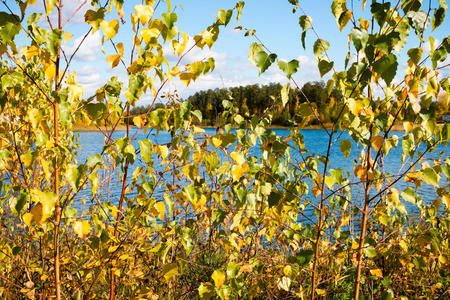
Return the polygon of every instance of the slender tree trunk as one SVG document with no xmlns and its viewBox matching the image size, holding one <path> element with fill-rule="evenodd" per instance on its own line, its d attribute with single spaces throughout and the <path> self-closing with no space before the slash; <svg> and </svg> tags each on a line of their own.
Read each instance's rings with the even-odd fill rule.
<svg viewBox="0 0 450 300">
<path fill-rule="evenodd" d="M 121 213 L 124 199 L 126 192 L 126 188 L 128 171 L 129 163 L 128 159 L 125 160 L 124 172 L 122 180 L 122 185 L 121 196 L 119 202 L 117 220 L 114 231 L 114 237 L 117 238 L 118 236 L 118 228 L 121 218 Z M 113 266 L 110 271 L 110 295 L 109 299 L 112 300 L 115 298 L 114 289 L 115 291 L 114 281 L 115 277 L 114 273 L 115 271 Z M 127 102 L 127 131 L 126 136 L 129 137 L 129 131 L 130 127 L 129 118 L 129 110 L 130 106 Z M 112 244 L 115 245 L 115 242 Z"/>
<path fill-rule="evenodd" d="M 59 154 L 55 162 L 54 174 L 54 178 L 53 182 L 54 186 L 54 193 L 56 194 L 55 213 L 55 218 L 54 247 L 54 259 L 55 279 L 56 299 L 61 300 L 60 261 L 59 234 L 59 230 L 61 219 L 61 208 L 59 196 Z M 58 103 L 57 99 L 53 99 L 53 112 L 54 134 L 54 140 L 55 148 L 58 148 L 59 140 L 59 118 Z M 60 45 L 58 45 L 58 49 L 57 56 L 55 64 L 55 92 L 58 93 L 60 84 L 59 79 L 60 57 Z M 61 29 L 62 28 L 61 21 L 61 16 L 62 0 L 57 7 L 58 13 L 58 28 Z"/>
<path fill-rule="evenodd" d="M 321 238 L 321 234 L 323 222 L 323 207 L 325 199 L 325 193 L 324 195 L 325 185 L 325 181 L 329 159 L 333 134 L 333 130 L 329 135 L 329 139 L 328 143 L 326 159 L 325 161 L 321 186 L 321 200 L 319 204 L 319 217 L 317 229 L 317 237 L 315 245 L 315 249 L 313 265 L 313 270 L 311 282 L 312 290 L 310 300 L 314 300 L 315 296 L 316 282 L 317 272 L 317 268 L 319 256 L 319 247 Z"/>
<path fill-rule="evenodd" d="M 360 237 L 357 255 L 357 266 L 355 283 L 354 298 L 356 300 L 358 300 L 359 296 L 361 278 L 362 254 L 363 250 L 365 237 L 367 226 L 368 214 L 370 199 L 370 191 L 371 183 L 368 176 L 369 171 L 374 169 L 370 162 L 371 154 L 371 145 L 369 145 L 367 153 L 366 161 L 367 165 L 366 170 L 365 198 L 363 212 L 363 217 L 361 223 L 361 228 Z M 370 127 L 370 138 L 372 138 L 372 127 Z"/>
</svg>

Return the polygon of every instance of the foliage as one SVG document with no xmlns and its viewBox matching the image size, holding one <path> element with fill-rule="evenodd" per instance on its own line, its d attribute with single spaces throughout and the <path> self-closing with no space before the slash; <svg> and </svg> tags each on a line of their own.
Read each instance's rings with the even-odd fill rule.
<svg viewBox="0 0 450 300">
<path fill-rule="evenodd" d="M 291 94 L 300 93 L 305 99 L 294 112 L 287 136 L 278 136 L 268 128 L 274 118 L 272 110 L 248 118 L 232 97 L 222 100 L 221 118 L 226 124 L 213 136 L 193 124 L 202 121 L 202 114 L 191 102 L 183 102 L 174 95 L 166 95 L 167 105 L 133 116 L 129 113 L 144 94 L 151 95 L 155 103 L 166 83 L 177 78 L 187 85 L 215 69 L 212 58 L 183 65 L 182 58 L 195 47 L 211 47 L 233 16 L 241 17 L 243 1 L 230 10 L 219 9 L 214 23 L 193 38 L 195 45 L 188 47 L 189 37 L 176 26 L 178 17 L 169 1 L 143 1 L 127 18 L 121 1 L 91 1 L 95 9 L 88 10 L 84 17 L 92 32 L 101 32 L 104 43 L 112 43 L 114 52 L 104 55 L 113 68 L 125 67 L 128 75 L 127 84 L 114 75 L 93 95 L 83 96 L 83 88 L 70 71 L 71 55 L 60 46 L 67 34 L 64 30 L 60 1 L 46 1 L 43 14 L 25 14 L 34 1 L 19 2 L 18 7 L 6 7 L 0 19 L 1 86 L 0 159 L 0 296 L 6 298 L 157 298 L 312 298 L 319 296 L 334 298 L 366 297 L 381 298 L 444 298 L 449 291 L 449 159 L 447 153 L 430 153 L 448 144 L 450 124 L 436 124 L 436 100 L 442 92 L 448 105 L 449 79 L 438 76 L 449 50 L 448 37 L 433 47 L 429 56 L 420 50 L 431 19 L 433 29 L 443 23 L 448 4 L 441 0 L 435 11 L 420 1 L 400 1 L 398 5 L 373 2 L 367 12 L 369 18 L 356 21 L 356 12 L 349 9 L 344 0 L 334 0 L 331 9 L 340 30 L 344 32 L 350 23 L 354 28 L 348 34 L 351 42 L 344 69 L 339 72 L 326 53 L 331 45 L 319 36 L 312 46 L 321 75 L 332 74 L 326 85 L 326 96 L 313 99 L 295 83 L 298 61 L 283 62 L 259 42 L 250 46 L 249 57 L 261 74 L 275 63 L 293 84 L 282 87 L 277 105 L 290 105 Z M 102 151 L 82 161 L 76 161 L 80 148 L 72 125 L 88 121 L 97 126 L 107 126 Z M 313 153 L 304 142 L 301 128 L 315 119 L 328 137 L 326 152 Z M 132 24 L 130 64 L 124 57 L 124 45 L 115 39 L 126 17 Z M 330 168 L 330 152 L 337 150 L 354 163 L 353 171 Z M 394 147 L 403 150 L 401 167 L 393 173 L 384 169 L 384 162 Z M 147 138 L 137 141 L 130 121 L 145 133 L 167 132 L 171 140 L 161 143 Z M 298 17 L 305 48 L 305 35 L 316 30 L 312 19 L 304 15 Z M 400 73 L 400 52 L 409 56 L 404 78 L 398 84 L 395 80 Z M 417 48 L 403 49 L 408 35 L 416 35 L 421 43 Z M 433 192 L 424 200 L 416 190 L 422 185 L 429 185 Z M 178 59 L 175 63 L 168 61 L 162 48 L 169 46 Z M 119 193 L 114 193 L 109 184 L 112 177 L 119 178 Z M 391 132 L 395 123 L 400 121 L 406 130 L 398 135 Z M 18 48 L 19 33 L 26 33 L 28 45 Z M 57 11 L 58 25 L 46 16 L 53 10 Z M 295 13 L 302 11 L 298 1 L 289 0 Z M 126 131 L 114 133 L 119 122 L 126 124 Z M 396 184 L 402 180 L 411 184 L 401 191 Z M 245 30 L 245 36 L 255 37 L 255 30 Z M 359 155 L 350 156 L 356 145 Z M 374 91 L 377 87 L 383 90 L 381 96 Z M 408 212 L 406 202 L 415 208 Z M 330 129 L 324 121 L 334 122 Z M 339 97 L 330 95 L 334 89 Z"/>
</svg>

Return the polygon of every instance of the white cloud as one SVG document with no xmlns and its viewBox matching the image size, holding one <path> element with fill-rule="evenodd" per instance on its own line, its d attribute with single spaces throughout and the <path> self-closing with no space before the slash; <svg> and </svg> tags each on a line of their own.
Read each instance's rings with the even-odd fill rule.
<svg viewBox="0 0 450 300">
<path fill-rule="evenodd" d="M 89 0 L 64 0 L 61 12 L 62 25 L 68 24 L 69 25 L 75 25 L 84 23 L 84 15 L 87 10 L 92 8 Z M 55 6 L 49 15 L 49 18 L 54 27 L 58 22 L 58 12 Z M 37 1 L 33 8 L 33 12 L 36 11 L 42 12 L 45 11 L 43 4 L 43 1 Z M 42 17 L 40 21 L 42 23 L 48 24 L 46 18 Z"/>
<path fill-rule="evenodd" d="M 75 56 L 76 59 L 80 61 L 93 61 L 97 60 L 99 49 L 101 49 L 101 36 L 98 31 L 93 34 L 89 34 L 83 42 L 83 36 L 81 36 L 72 41 L 73 42 L 69 41 L 70 46 L 68 45 L 63 45 L 63 48 L 66 54 L 69 58 L 74 52 L 77 48 L 82 41 L 82 43 Z"/>
<path fill-rule="evenodd" d="M 81 68 L 81 69 L 77 71 L 77 81 L 79 84 L 83 86 L 84 91 L 84 95 L 85 97 L 89 97 L 94 94 L 96 90 L 104 84 L 104 80 L 101 75 L 99 71 L 96 67 L 90 65 L 86 65 Z"/>
</svg>

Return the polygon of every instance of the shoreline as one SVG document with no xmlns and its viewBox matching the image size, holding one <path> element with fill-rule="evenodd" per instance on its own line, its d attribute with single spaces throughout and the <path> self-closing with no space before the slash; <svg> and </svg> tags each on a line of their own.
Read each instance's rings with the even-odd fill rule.
<svg viewBox="0 0 450 300">
<path fill-rule="evenodd" d="M 113 128 L 109 127 L 101 126 L 100 128 L 95 126 L 74 126 L 73 129 L 74 132 L 98 132 L 105 131 L 109 132 Z M 392 128 L 391 132 L 392 131 L 397 132 L 405 131 L 402 124 L 395 124 Z M 323 128 L 319 125 L 311 125 L 301 129 L 304 130 L 323 130 Z M 269 126 L 268 129 L 289 129 L 289 127 L 278 125 L 272 125 L 274 126 Z M 121 131 L 126 130 L 126 125 L 121 124 L 116 126 L 115 131 Z M 209 125 L 195 125 L 201 128 L 215 129 L 217 127 Z M 326 129 L 331 129 L 331 126 L 327 126 Z M 134 127 L 136 126 L 132 126 L 130 127 Z"/>
</svg>

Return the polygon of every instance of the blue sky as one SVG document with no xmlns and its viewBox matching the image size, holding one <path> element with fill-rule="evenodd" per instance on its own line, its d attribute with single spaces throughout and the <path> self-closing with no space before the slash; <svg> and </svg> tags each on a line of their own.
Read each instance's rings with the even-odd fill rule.
<svg viewBox="0 0 450 300">
<path fill-rule="evenodd" d="M 312 51 L 312 46 L 317 37 L 312 31 L 308 31 L 306 40 L 307 50 L 302 49 L 300 38 L 301 34 L 298 19 L 302 12 L 292 13 L 292 5 L 286 0 L 248 0 L 245 5 L 241 20 L 237 23 L 234 16 L 227 28 L 222 27 L 218 42 L 210 49 L 196 49 L 186 56 L 184 62 L 187 63 L 211 56 L 216 59 L 216 67 L 215 71 L 186 88 L 183 83 L 176 81 L 167 86 L 166 91 L 178 91 L 183 98 L 203 89 L 237 86 L 257 83 L 264 84 L 271 82 L 287 82 L 282 73 L 274 64 L 263 76 L 258 76 L 258 70 L 250 64 L 247 57 L 249 45 L 256 40 L 252 37 L 244 37 L 243 33 L 233 29 L 238 25 L 256 30 L 257 35 L 271 51 L 277 53 L 279 58 L 290 60 L 295 58 L 300 61 L 299 71 L 294 77 L 300 86 L 308 81 L 321 80 Z M 85 87 L 84 97 L 89 97 L 112 76 L 117 75 L 126 84 L 126 71 L 121 65 L 112 70 L 106 62 L 106 56 L 100 51 L 101 43 L 101 32 L 89 36 L 86 43 L 81 48 L 75 59 L 71 70 L 76 71 L 79 83 Z M 348 50 L 347 34 L 351 28 L 350 22 L 343 32 L 339 31 L 330 7 L 332 1 L 320 0 L 299 1 L 305 13 L 312 17 L 314 27 L 320 37 L 330 42 L 329 55 L 338 70 L 342 70 L 344 59 Z M 235 1 L 228 0 L 172 0 L 172 7 L 177 6 L 178 21 L 176 25 L 191 36 L 198 34 L 214 21 L 218 8 L 233 8 Z M 74 34 L 73 38 L 63 46 L 67 54 L 72 53 L 82 36 L 90 27 L 83 22 L 83 14 L 89 7 L 89 0 L 80 13 L 67 24 L 65 30 Z M 126 0 L 124 8 L 127 23 L 121 27 L 119 34 L 113 39 L 116 43 L 123 42 L 125 46 L 125 55 L 128 63 L 132 37 L 130 27 L 129 14 L 134 11 L 133 6 L 142 2 Z M 64 0 L 63 16 L 67 18 L 84 1 L 80 0 Z M 449 34 L 450 24 L 447 17 L 446 22 L 432 34 L 439 40 Z M 367 1 L 366 12 L 361 11 L 361 0 L 354 0 L 356 19 L 367 16 L 371 1 Z M 401 53 L 400 69 L 396 78 L 401 78 L 401 71 L 406 65 L 406 53 Z M 407 47 L 419 47 L 419 40 L 410 36 Z M 145 95 L 138 104 L 142 105 L 150 103 L 151 95 Z M 41 0 L 29 12 L 42 9 Z M 104 49 L 111 55 L 111 47 L 107 41 Z M 432 0 L 433 8 L 438 6 L 438 0 Z M 441 73 L 449 75 L 448 68 Z M 11 6 L 14 7 L 14 1 L 10 0 Z M 110 18 L 118 18 L 114 13 Z M 423 45 L 426 52 L 429 46 Z M 349 8 L 352 1 L 347 1 Z M 424 1 L 427 9 L 428 1 Z M 183 9 L 179 6 L 181 2 Z"/>
</svg>

